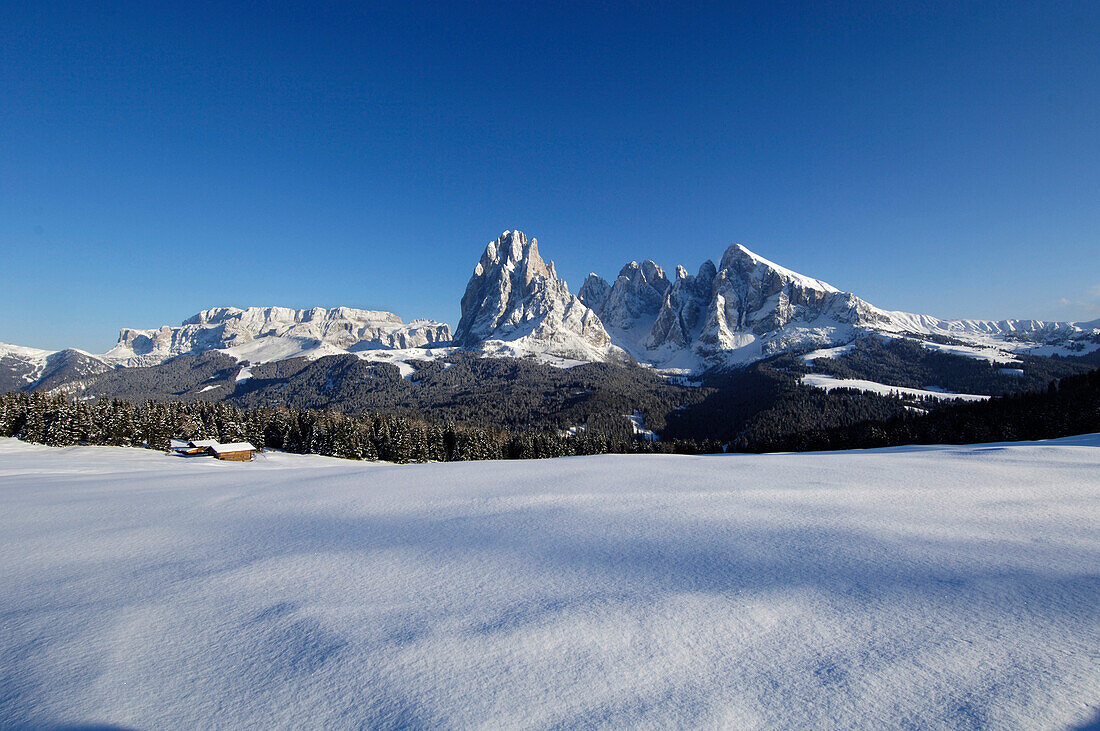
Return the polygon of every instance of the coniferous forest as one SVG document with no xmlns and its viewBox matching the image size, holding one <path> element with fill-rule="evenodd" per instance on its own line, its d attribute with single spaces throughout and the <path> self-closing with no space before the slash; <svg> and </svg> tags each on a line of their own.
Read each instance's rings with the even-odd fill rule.
<svg viewBox="0 0 1100 731">
<path fill-rule="evenodd" d="M 828 393 L 805 387 L 764 365 L 739 376 L 739 388 L 712 388 L 707 399 L 673 415 L 658 441 L 644 439 L 623 427 L 627 420 L 596 419 L 574 432 L 489 428 L 404 414 L 345 414 L 339 411 L 272 406 L 246 408 L 222 402 L 150 400 L 138 403 L 118 399 L 76 400 L 63 393 L 13 392 L 0 397 L 0 435 L 52 446 L 87 444 L 142 447 L 166 451 L 171 439 L 215 438 L 223 442 L 248 441 L 260 448 L 347 458 L 407 462 L 524 459 L 608 453 L 688 453 L 791 451 L 863 448 L 926 443 L 965 443 L 1042 439 L 1100 431 L 1100 369 L 1051 381 L 1045 389 L 997 397 L 981 402 L 918 406 L 911 400 L 844 392 Z"/>
<path fill-rule="evenodd" d="M 785 433 L 743 433 L 731 447 L 740 451 L 807 451 L 857 449 L 915 444 L 963 444 L 988 442 L 1040 440 L 1100 431 L 1100 369 L 1051 381 L 1045 389 L 996 397 L 980 402 L 956 402 L 920 415 L 901 415 L 888 419 L 873 419 L 839 427 L 796 430 Z"/>
<path fill-rule="evenodd" d="M 93 402 L 77 401 L 62 393 L 34 392 L 13 392 L 0 397 L 0 435 L 51 446 L 98 445 L 142 447 L 167 451 L 171 439 L 213 438 L 223 442 L 247 441 L 261 449 L 276 449 L 295 453 L 398 462 L 455 461 L 498 459 L 527 459 L 607 453 L 721 451 L 720 444 L 679 440 L 670 442 L 650 441 L 592 431 L 569 434 L 535 432 L 514 434 L 504 431 L 395 415 L 346 415 L 340 412 L 278 407 L 244 409 L 226 403 L 145 401 L 137 404 L 117 399 L 103 399 Z"/>
</svg>

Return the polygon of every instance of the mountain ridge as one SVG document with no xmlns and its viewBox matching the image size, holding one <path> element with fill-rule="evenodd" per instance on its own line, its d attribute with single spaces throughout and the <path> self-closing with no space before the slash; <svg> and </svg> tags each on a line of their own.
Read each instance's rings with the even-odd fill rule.
<svg viewBox="0 0 1100 731">
<path fill-rule="evenodd" d="M 991 357 L 1012 360 L 1012 353 L 1047 348 L 1043 355 L 1088 352 L 1099 348 L 1100 323 L 1049 322 L 1033 320 L 954 320 L 879 308 L 854 294 L 778 265 L 738 243 L 728 247 L 716 266 L 708 259 L 693 277 L 684 266 L 677 266 L 675 279 L 666 287 L 659 308 L 649 299 L 640 303 L 637 269 L 664 273 L 653 261 L 628 263 L 613 284 L 593 273 L 587 277 L 579 295 L 607 323 L 613 340 L 637 359 L 659 367 L 684 367 L 695 370 L 743 364 L 779 353 L 844 345 L 862 336 L 907 337 L 929 341 L 960 340 L 958 347 L 971 350 L 974 357 Z"/>
<path fill-rule="evenodd" d="M 204 310 L 183 321 L 179 327 L 164 326 L 152 330 L 124 328 L 115 347 L 103 354 L 104 361 L 123 365 L 150 365 L 181 354 L 206 350 L 238 350 L 243 359 L 252 354 L 247 345 L 258 340 L 280 339 L 283 348 L 268 347 L 269 354 L 285 358 L 290 353 L 308 354 L 312 349 L 324 354 L 374 346 L 394 349 L 419 347 L 452 340 L 449 325 L 428 320 L 414 320 L 408 323 L 392 312 L 343 307 L 296 309 L 277 307 L 216 307 Z"/>
<path fill-rule="evenodd" d="M 670 372 L 701 372 L 744 365 L 776 354 L 836 348 L 869 336 L 916 340 L 924 347 L 1002 363 L 1012 363 L 1019 355 L 1081 355 L 1100 350 L 1100 322 L 948 319 L 880 308 L 850 293 L 772 262 L 740 244 L 729 245 L 717 264 L 707 259 L 694 275 L 678 264 L 672 277 L 651 259 L 627 262 L 612 283 L 592 272 L 575 295 L 539 251 L 538 241 L 513 228 L 488 243 L 469 280 L 461 301 L 462 315 L 457 327 L 421 318 L 405 322 L 392 312 L 351 308 L 215 307 L 200 311 L 177 326 L 122 329 L 116 346 L 99 355 L 73 349 L 53 351 L 0 344 L 0 387 L 10 390 L 37 386 L 54 387 L 119 367 L 150 366 L 181 355 L 215 351 L 252 363 L 345 354 L 396 364 L 404 376 L 416 371 L 410 362 L 438 358 L 458 348 L 493 356 L 532 357 L 560 367 L 583 362 L 637 362 Z"/>
</svg>

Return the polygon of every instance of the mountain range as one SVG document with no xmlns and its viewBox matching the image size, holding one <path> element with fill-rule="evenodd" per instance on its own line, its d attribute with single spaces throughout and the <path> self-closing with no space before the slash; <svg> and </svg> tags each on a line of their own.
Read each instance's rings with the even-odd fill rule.
<svg viewBox="0 0 1100 731">
<path fill-rule="evenodd" d="M 455 343 L 490 353 L 549 355 L 578 360 L 621 360 L 624 352 L 639 362 L 661 368 L 696 372 L 745 364 L 777 354 L 842 346 L 869 335 L 919 340 L 927 346 L 992 360 L 1012 361 L 1019 352 L 1035 355 L 1080 355 L 1100 348 L 1100 321 L 1079 323 L 1026 320 L 950 320 L 878 308 L 855 295 L 780 266 L 735 243 L 727 249 L 717 266 L 708 259 L 693 276 L 680 265 L 671 279 L 654 261 L 628 262 L 611 283 L 594 273 L 589 275 L 575 296 L 539 254 L 536 241 L 517 231 L 508 231 L 489 244 L 467 288 Z"/>
<path fill-rule="evenodd" d="M 86 391 L 96 378 L 120 369 L 153 367 L 176 358 L 215 351 L 241 364 L 242 372 L 257 364 L 351 354 L 363 360 L 395 364 L 404 377 L 416 371 L 416 363 L 444 359 L 459 349 L 499 357 L 518 357 L 565 368 L 583 362 L 640 363 L 667 375 L 694 375 L 725 370 L 785 353 L 823 353 L 825 358 L 867 337 L 910 340 L 927 349 L 1011 366 L 1025 356 L 1082 356 L 1100 350 L 1100 320 L 1085 323 L 1024 320 L 953 320 L 881 309 L 854 295 L 774 263 L 735 243 L 725 250 L 718 264 L 706 260 L 693 275 L 678 265 L 671 276 L 652 260 L 626 263 L 612 282 L 591 273 L 575 295 L 539 252 L 538 242 L 519 231 L 507 231 L 486 246 L 461 299 L 461 318 L 453 333 L 447 324 L 419 318 L 406 323 L 394 313 L 346 308 L 298 310 L 278 307 L 218 307 L 202 311 L 176 327 L 121 330 L 117 345 L 101 355 L 75 350 L 49 351 L 0 344 L 0 391 L 40 388 Z"/>
</svg>

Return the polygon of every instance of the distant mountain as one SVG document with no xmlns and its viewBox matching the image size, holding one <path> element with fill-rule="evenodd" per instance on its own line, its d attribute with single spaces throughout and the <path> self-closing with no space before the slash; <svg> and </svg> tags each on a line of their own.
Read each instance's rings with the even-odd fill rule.
<svg viewBox="0 0 1100 731">
<path fill-rule="evenodd" d="M 647 260 L 640 264 L 631 262 L 623 267 L 613 285 L 594 274 L 590 274 L 579 291 L 578 298 L 597 313 L 611 336 L 612 342 L 632 353 L 643 353 L 642 347 L 658 316 L 666 294 L 671 284 L 662 269 L 652 261 Z"/>
<path fill-rule="evenodd" d="M 37 388 L 81 388 L 87 380 L 117 369 L 155 366 L 181 356 L 193 356 L 213 351 L 229 357 L 231 362 L 244 361 L 259 363 L 298 358 L 315 359 L 330 355 L 355 353 L 368 360 L 389 360 L 395 353 L 408 352 L 417 357 L 420 350 L 451 345 L 450 325 L 419 318 L 406 324 L 394 313 L 341 307 L 299 310 L 277 307 L 220 307 L 201 311 L 177 327 L 165 326 L 158 329 L 122 329 L 117 344 L 104 354 L 91 354 L 73 349 L 52 351 L 0 344 L 0 392 Z"/>
<path fill-rule="evenodd" d="M 395 313 L 347 308 L 297 310 L 279 307 L 220 307 L 203 311 L 184 321 L 181 327 L 164 326 L 156 330 L 122 329 L 117 345 L 104 355 L 104 360 L 126 366 L 153 365 L 174 356 L 211 350 L 223 350 L 240 359 L 259 361 L 278 360 L 299 355 L 317 356 L 374 348 L 400 349 L 421 347 L 451 341 L 450 326 L 424 319 L 405 324 Z"/>
<path fill-rule="evenodd" d="M 1024 360 L 1033 356 L 1075 356 L 1090 361 L 1100 358 L 1100 321 L 1077 323 L 1022 320 L 946 320 L 930 316 L 884 310 L 827 283 L 784 268 L 735 243 L 726 250 L 718 265 L 706 260 L 694 275 L 678 265 L 672 277 L 654 261 L 629 262 L 611 283 L 591 273 L 575 296 L 539 252 L 538 242 L 513 229 L 487 244 L 461 299 L 461 318 L 453 337 L 449 325 L 428 320 L 403 321 L 394 313 L 346 308 L 221 307 L 204 310 L 175 327 L 121 330 L 117 345 L 100 356 L 76 350 L 48 351 L 0 344 L 0 391 L 63 388 L 89 396 L 120 393 L 212 398 L 226 397 L 251 378 L 253 366 L 300 359 L 305 363 L 329 356 L 349 356 L 394 368 L 398 378 L 411 378 L 429 361 L 443 361 L 462 349 L 493 357 L 520 357 L 544 364 L 567 367 L 582 362 L 628 363 L 634 360 L 672 376 L 718 371 L 788 353 L 801 354 L 803 363 L 840 358 L 824 372 L 839 377 L 872 379 L 891 373 L 911 386 L 938 387 L 961 376 L 943 373 L 947 360 L 916 357 L 921 351 L 855 345 L 875 337 L 883 343 L 902 341 L 928 352 L 984 361 L 991 374 L 968 372 L 966 383 L 986 383 L 981 393 L 1000 393 L 1004 388 L 989 386 L 989 379 L 1023 378 Z M 148 368 L 203 354 L 211 356 L 152 371 L 118 373 L 119 369 Z M 1029 384 L 1053 371 L 1032 361 L 1026 366 Z"/>
<path fill-rule="evenodd" d="M 1081 355 L 1100 349 L 1100 321 L 1087 323 L 1045 322 L 1030 320 L 953 320 L 880 309 L 854 295 L 776 264 L 735 243 L 727 249 L 718 266 L 707 260 L 693 277 L 680 265 L 671 283 L 660 266 L 651 261 L 627 264 L 612 284 L 591 273 L 579 292 L 579 299 L 596 312 L 613 341 L 639 361 L 665 368 L 684 368 L 696 371 L 751 362 L 780 353 L 832 348 L 872 335 L 917 339 L 929 347 L 994 361 L 1012 361 L 1016 354 L 1049 355 Z"/>
<path fill-rule="evenodd" d="M 52 351 L 16 346 L 0 343 L 0 393 L 27 389 L 32 387 L 52 389 L 98 375 L 113 369 L 102 358 L 74 349 Z"/>
</svg>

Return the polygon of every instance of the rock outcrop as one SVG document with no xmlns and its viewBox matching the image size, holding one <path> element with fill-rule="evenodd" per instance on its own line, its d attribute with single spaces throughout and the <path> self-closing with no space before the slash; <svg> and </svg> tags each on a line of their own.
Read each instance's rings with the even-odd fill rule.
<svg viewBox="0 0 1100 731">
<path fill-rule="evenodd" d="M 711 298 L 713 284 L 717 273 L 714 263 L 708 259 L 693 278 L 683 266 L 677 266 L 675 279 L 665 293 L 659 312 L 645 344 L 648 350 L 665 350 L 686 349 L 698 338 L 704 322 L 706 309 Z"/>
<path fill-rule="evenodd" d="M 582 289 L 581 299 L 595 310 L 614 342 L 632 352 L 637 352 L 657 319 L 670 283 L 664 271 L 652 261 L 646 260 L 640 264 L 633 261 L 623 267 L 614 283 L 610 285 L 600 278 L 591 274 Z"/>
</svg>

